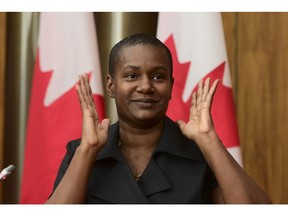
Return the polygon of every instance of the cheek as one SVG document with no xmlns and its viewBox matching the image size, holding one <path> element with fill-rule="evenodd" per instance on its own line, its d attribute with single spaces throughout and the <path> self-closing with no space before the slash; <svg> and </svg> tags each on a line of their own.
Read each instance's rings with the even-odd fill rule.
<svg viewBox="0 0 288 216">
<path fill-rule="evenodd" d="M 171 88 L 167 86 L 162 86 L 164 87 L 158 88 L 158 90 L 159 94 L 163 96 L 162 97 L 168 98 L 170 100 L 172 96 L 172 92 Z"/>
<path fill-rule="evenodd" d="M 127 102 L 126 101 L 130 98 L 132 93 L 133 93 L 133 89 L 130 87 L 126 85 L 121 85 L 121 89 L 120 87 L 117 87 L 117 89 L 115 85 L 115 91 L 114 90 L 115 95 L 115 99 L 118 104 L 122 104 Z"/>
<path fill-rule="evenodd" d="M 117 91 L 119 96 L 121 95 L 123 98 L 124 96 L 128 97 L 134 92 L 136 91 L 137 86 L 135 84 L 127 83 L 122 83 L 121 85 L 117 86 L 115 86 L 115 92 Z"/>
</svg>

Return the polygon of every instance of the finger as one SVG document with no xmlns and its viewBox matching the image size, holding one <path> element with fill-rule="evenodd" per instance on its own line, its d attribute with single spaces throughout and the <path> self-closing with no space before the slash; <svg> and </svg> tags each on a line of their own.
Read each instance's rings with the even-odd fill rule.
<svg viewBox="0 0 288 216">
<path fill-rule="evenodd" d="M 192 97 L 190 110 L 189 119 L 191 119 L 193 114 L 193 111 L 196 110 L 196 92 L 193 92 Z"/>
<path fill-rule="evenodd" d="M 83 98 L 83 99 L 87 105 L 87 106 L 89 105 L 89 101 L 87 91 L 85 85 L 85 79 L 83 74 L 82 73 L 79 77 L 79 83 L 81 90 Z"/>
<path fill-rule="evenodd" d="M 202 101 L 206 99 L 206 97 L 209 92 L 210 82 L 210 78 L 207 78 L 205 81 L 205 83 L 203 88 L 202 99 L 201 97 Z"/>
<path fill-rule="evenodd" d="M 82 94 L 84 103 L 86 104 L 86 108 L 88 109 L 90 114 L 89 113 L 90 117 L 94 118 L 95 115 L 93 109 L 93 105 L 91 103 L 90 97 L 88 92 L 87 91 L 85 76 L 85 74 L 81 74 L 80 77 L 79 84 L 80 82 L 80 87 Z M 84 111 L 83 109 L 82 111 Z"/>
<path fill-rule="evenodd" d="M 106 118 L 102 120 L 101 124 L 99 124 L 99 129 L 100 131 L 104 131 L 108 130 L 109 126 L 111 122 L 111 120 L 107 118 Z"/>
<path fill-rule="evenodd" d="M 79 85 L 78 83 L 76 86 L 77 93 L 78 95 L 78 99 L 80 104 L 81 110 L 82 112 L 86 109 L 88 108 L 86 102 L 85 102 L 83 94 Z"/>
<path fill-rule="evenodd" d="M 98 114 L 95 108 L 94 109 L 94 119 L 96 126 L 99 122 L 99 119 Z"/>
<path fill-rule="evenodd" d="M 218 79 L 214 81 L 210 89 L 206 99 L 209 104 L 211 104 L 213 100 L 215 94 L 219 81 L 219 79 Z"/>
<path fill-rule="evenodd" d="M 179 127 L 182 132 L 183 133 L 185 129 L 184 129 L 186 125 L 186 124 L 183 120 L 179 120 L 175 122 L 177 123 Z"/>
<path fill-rule="evenodd" d="M 88 96 L 87 100 L 89 100 L 89 105 L 91 110 L 90 110 L 92 115 L 93 115 L 95 123 L 96 123 L 96 126 L 99 122 L 99 119 L 97 111 L 95 105 L 94 101 L 94 97 L 93 95 L 91 86 L 89 82 L 89 77 L 87 73 L 85 73 L 84 76 L 84 81 L 85 87 L 87 94 L 87 98 Z"/>
<path fill-rule="evenodd" d="M 82 86 L 81 90 L 84 92 L 83 97 L 84 95 L 84 99 L 90 112 L 91 117 L 93 118 L 96 124 L 98 124 L 99 118 L 98 120 L 98 115 L 95 107 L 94 98 L 93 96 L 91 87 L 89 83 L 89 78 L 87 73 L 85 73 L 81 75 L 81 82 Z"/>
<path fill-rule="evenodd" d="M 103 119 L 101 123 L 99 123 L 97 128 L 98 130 L 99 141 L 100 140 L 106 142 L 108 138 L 108 129 L 110 125 L 111 121 L 110 119 L 106 118 L 104 119 Z"/>
<path fill-rule="evenodd" d="M 92 89 L 89 81 L 89 77 L 87 73 L 85 73 L 84 80 L 85 80 L 84 84 L 85 82 L 85 86 L 87 93 L 88 91 L 89 98 L 91 103 L 94 104 L 94 99 Z"/>
<path fill-rule="evenodd" d="M 87 73 L 83 74 L 83 76 L 84 80 L 83 78 L 84 83 L 83 81 L 85 89 L 85 90 L 87 97 L 87 101 L 88 105 L 92 106 L 94 105 L 94 101 L 93 100 L 91 87 L 89 83 L 89 78 Z"/>
<path fill-rule="evenodd" d="M 197 106 L 200 104 L 201 100 L 202 91 L 203 85 L 203 80 L 201 79 L 198 83 L 198 88 L 197 92 L 196 105 Z"/>
</svg>

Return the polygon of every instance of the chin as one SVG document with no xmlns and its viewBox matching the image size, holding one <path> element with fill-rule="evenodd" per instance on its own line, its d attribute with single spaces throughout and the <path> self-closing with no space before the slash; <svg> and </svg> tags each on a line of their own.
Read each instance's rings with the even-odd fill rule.
<svg viewBox="0 0 288 216">
<path fill-rule="evenodd" d="M 139 115 L 135 116 L 135 118 L 136 120 L 145 124 L 152 125 L 159 122 L 160 121 L 164 119 L 165 115 L 165 114 L 160 115 L 158 112 L 157 115 L 153 114 L 155 115 L 149 114 L 151 115 Z"/>
</svg>

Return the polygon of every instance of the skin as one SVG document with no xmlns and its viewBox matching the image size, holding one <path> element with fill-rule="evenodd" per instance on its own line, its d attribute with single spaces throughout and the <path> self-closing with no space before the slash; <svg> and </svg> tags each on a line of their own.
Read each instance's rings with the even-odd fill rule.
<svg viewBox="0 0 288 216">
<path fill-rule="evenodd" d="M 149 161 L 152 153 L 161 136 L 162 132 L 163 122 L 168 105 L 171 98 L 173 82 L 169 66 L 169 62 L 163 49 L 148 45 L 139 45 L 131 47 L 123 48 L 120 60 L 116 66 L 114 78 L 107 76 L 107 87 L 108 93 L 114 96 L 119 118 L 119 122 L 121 146 L 121 150 L 131 169 L 135 176 L 143 172 Z"/>
<path fill-rule="evenodd" d="M 169 101 L 171 97 L 173 83 L 173 79 L 170 74 L 170 69 L 168 66 L 168 60 L 163 49 L 148 45 L 138 45 L 133 47 L 123 48 L 121 57 L 115 69 L 117 72 L 113 78 L 109 75 L 107 78 L 107 87 L 108 93 L 114 96 L 120 123 L 120 125 L 127 125 L 141 129 L 150 127 L 162 121 L 168 106 Z"/>
<path fill-rule="evenodd" d="M 149 45 L 138 45 L 130 47 L 126 47 L 122 51 L 120 60 L 116 66 L 114 78 L 107 76 L 107 90 L 111 97 L 114 96 L 119 118 L 119 130 L 121 145 L 121 151 L 128 163 L 132 173 L 137 174 L 142 173 L 150 159 L 152 153 L 161 136 L 165 114 L 171 95 L 173 84 L 173 80 L 164 51 L 159 48 Z M 211 107 L 213 99 L 219 80 L 214 81 L 211 86 L 209 78 L 199 82 L 197 92 L 193 93 L 189 121 L 186 123 L 180 120 L 177 122 L 183 134 L 188 138 L 195 141 L 202 152 L 215 176 L 219 185 L 211 194 L 215 203 L 271 203 L 270 199 L 260 187 L 249 177 L 228 152 L 219 139 L 215 131 L 211 115 Z M 60 183 L 47 203 L 84 203 L 88 181 L 94 163 L 100 150 L 106 145 L 108 134 L 109 118 L 99 122 L 93 99 L 92 93 L 87 74 L 79 76 L 79 83 L 76 87 L 82 111 L 82 135 L 81 144 L 77 149 L 69 167 Z"/>
</svg>

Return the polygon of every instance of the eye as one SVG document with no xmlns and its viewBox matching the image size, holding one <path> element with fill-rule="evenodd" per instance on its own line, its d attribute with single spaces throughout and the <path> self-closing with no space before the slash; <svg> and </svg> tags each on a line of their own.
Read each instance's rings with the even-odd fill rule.
<svg viewBox="0 0 288 216">
<path fill-rule="evenodd" d="M 164 80 L 165 78 L 166 77 L 162 74 L 155 74 L 153 77 L 154 80 Z"/>
<path fill-rule="evenodd" d="M 125 78 L 130 79 L 136 79 L 137 77 L 137 75 L 132 73 L 125 75 Z"/>
</svg>

